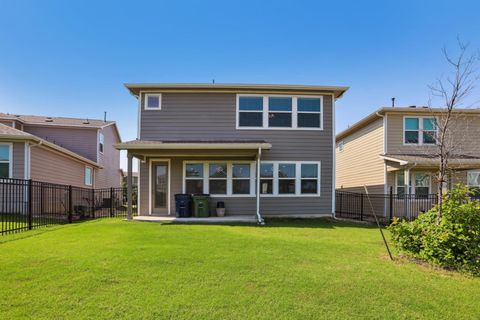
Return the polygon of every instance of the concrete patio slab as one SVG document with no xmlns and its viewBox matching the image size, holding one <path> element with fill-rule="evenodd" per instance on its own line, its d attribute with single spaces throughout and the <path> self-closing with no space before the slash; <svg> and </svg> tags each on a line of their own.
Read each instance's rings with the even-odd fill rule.
<svg viewBox="0 0 480 320">
<path fill-rule="evenodd" d="M 183 218 L 172 216 L 155 216 L 136 216 L 132 218 L 136 221 L 159 222 L 189 223 L 213 223 L 211 224 L 220 223 L 256 223 L 257 221 L 255 216 L 247 216 L 239 215 L 235 216 L 215 217 L 195 217 Z"/>
</svg>

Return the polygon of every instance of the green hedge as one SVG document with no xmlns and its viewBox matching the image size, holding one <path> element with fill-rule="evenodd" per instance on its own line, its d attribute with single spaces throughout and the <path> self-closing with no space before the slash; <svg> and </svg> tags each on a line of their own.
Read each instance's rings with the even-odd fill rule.
<svg viewBox="0 0 480 320">
<path fill-rule="evenodd" d="M 439 220 L 439 205 L 425 213 L 419 215 L 418 219 L 410 221 L 395 220 L 389 228 L 392 235 L 392 240 L 398 251 L 424 260 L 436 265 L 469 273 L 480 276 L 480 202 L 471 200 L 470 190 L 465 185 L 457 185 L 444 199 L 442 203 L 442 214 Z"/>
</svg>

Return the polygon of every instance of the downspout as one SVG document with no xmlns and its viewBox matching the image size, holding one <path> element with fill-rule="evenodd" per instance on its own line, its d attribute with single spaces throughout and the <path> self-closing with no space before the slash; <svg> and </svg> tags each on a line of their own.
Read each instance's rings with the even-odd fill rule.
<svg viewBox="0 0 480 320">
<path fill-rule="evenodd" d="M 387 118 L 383 115 L 378 112 L 377 110 L 376 115 L 382 118 L 383 128 L 384 132 L 383 133 L 383 154 L 387 154 Z M 385 159 L 384 160 L 384 194 L 388 194 L 388 176 L 387 163 Z M 387 203 L 385 200 L 384 207 L 384 215 L 386 218 L 387 214 Z"/>
<path fill-rule="evenodd" d="M 264 225 L 265 223 L 260 213 L 260 164 L 262 151 L 261 147 L 258 148 L 257 159 L 256 180 L 256 211 L 257 223 L 260 225 Z"/>
</svg>

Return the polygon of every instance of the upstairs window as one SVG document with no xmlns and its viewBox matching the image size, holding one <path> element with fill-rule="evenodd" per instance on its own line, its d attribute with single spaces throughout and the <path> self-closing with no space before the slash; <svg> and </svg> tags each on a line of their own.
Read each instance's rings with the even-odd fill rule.
<svg viewBox="0 0 480 320">
<path fill-rule="evenodd" d="M 434 118 L 423 118 L 422 121 L 423 126 L 422 129 L 422 140 L 423 144 L 435 144 L 436 140 L 436 135 L 437 131 L 436 126 L 436 119 Z"/>
<path fill-rule="evenodd" d="M 144 109 L 149 110 L 161 110 L 161 102 L 162 98 L 161 94 L 146 94 L 145 96 Z"/>
<path fill-rule="evenodd" d="M 321 121 L 322 117 L 321 116 L 321 102 L 320 98 L 309 98 L 299 97 L 297 101 L 297 128 L 322 128 Z"/>
<path fill-rule="evenodd" d="M 338 148 L 339 152 L 343 152 L 344 150 L 345 145 L 344 141 L 342 141 L 338 144 Z"/>
<path fill-rule="evenodd" d="M 99 152 L 102 153 L 104 152 L 104 137 L 103 133 L 100 133 L 99 136 Z"/>
<path fill-rule="evenodd" d="M 269 100 L 268 126 L 271 127 L 288 127 L 288 128 L 292 127 L 292 97 L 269 97 L 268 102 Z"/>
<path fill-rule="evenodd" d="M 406 117 L 404 120 L 404 143 L 407 144 L 421 145 L 424 144 L 435 144 L 437 131 L 436 120 L 435 118 L 427 117 Z"/>
<path fill-rule="evenodd" d="M 419 142 L 419 137 L 420 133 L 419 128 L 419 119 L 417 118 L 405 118 L 405 132 L 404 130 L 405 142 L 407 144 L 418 144 Z"/>
<path fill-rule="evenodd" d="M 263 97 L 239 97 L 239 127 L 263 127 Z"/>
<path fill-rule="evenodd" d="M 298 130 L 323 130 L 323 98 L 320 96 L 273 96 L 237 95 L 237 129 L 247 129 Z"/>
<path fill-rule="evenodd" d="M 0 178 L 11 178 L 11 145 L 9 144 L 0 144 Z"/>
</svg>

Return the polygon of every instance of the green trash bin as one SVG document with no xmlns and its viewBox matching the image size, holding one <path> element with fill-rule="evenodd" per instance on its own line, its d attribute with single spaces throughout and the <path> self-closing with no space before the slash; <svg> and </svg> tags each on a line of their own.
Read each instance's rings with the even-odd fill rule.
<svg viewBox="0 0 480 320">
<path fill-rule="evenodd" d="M 193 200 L 193 213 L 194 217 L 209 217 L 209 195 L 207 194 L 196 194 L 192 196 Z"/>
</svg>

